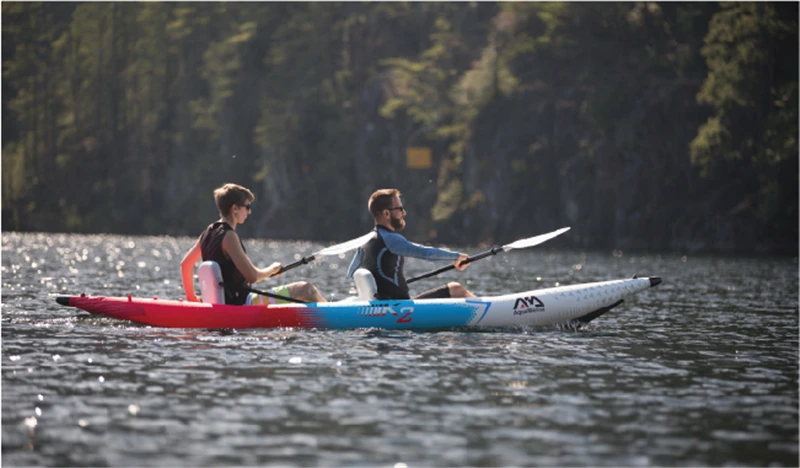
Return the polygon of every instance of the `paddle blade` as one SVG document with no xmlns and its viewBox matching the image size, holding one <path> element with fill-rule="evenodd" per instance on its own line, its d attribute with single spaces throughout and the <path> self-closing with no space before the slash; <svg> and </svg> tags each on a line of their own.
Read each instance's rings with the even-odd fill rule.
<svg viewBox="0 0 800 468">
<path fill-rule="evenodd" d="M 337 255 L 357 248 L 368 242 L 376 233 L 372 231 L 358 238 L 339 244 L 334 245 L 321 250 L 315 253 L 314 256 L 324 256 Z"/>
<path fill-rule="evenodd" d="M 528 238 L 515 241 L 502 247 L 504 251 L 515 249 L 526 248 L 538 245 L 562 234 L 570 229 L 570 227 L 565 227 L 552 232 Z"/>
</svg>

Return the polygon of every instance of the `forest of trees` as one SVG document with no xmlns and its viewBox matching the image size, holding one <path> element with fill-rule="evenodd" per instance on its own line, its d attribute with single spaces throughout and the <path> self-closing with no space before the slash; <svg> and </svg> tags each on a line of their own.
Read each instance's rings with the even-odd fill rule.
<svg viewBox="0 0 800 468">
<path fill-rule="evenodd" d="M 376 188 L 395 187 L 406 193 L 410 238 L 419 241 L 457 243 L 504 242 L 572 225 L 564 241 L 577 247 L 600 248 L 798 254 L 798 3 L 570 3 L 414 2 L 410 3 L 110 2 L 64 3 L 2 2 L 2 230 L 197 235 L 216 215 L 211 191 L 226 181 L 246 185 L 257 195 L 253 213 L 244 235 L 333 241 L 356 237 L 372 226 L 365 201 Z M 413 147 L 431 148 L 430 168 L 407 167 L 406 150 Z"/>
</svg>

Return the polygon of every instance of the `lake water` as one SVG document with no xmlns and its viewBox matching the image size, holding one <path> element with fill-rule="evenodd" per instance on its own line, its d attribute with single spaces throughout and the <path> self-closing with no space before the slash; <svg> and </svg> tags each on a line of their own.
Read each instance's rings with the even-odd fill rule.
<svg viewBox="0 0 800 468">
<path fill-rule="evenodd" d="M 633 276 L 662 276 L 664 283 L 630 298 L 580 332 L 545 329 L 452 330 L 433 332 L 293 329 L 222 331 L 151 328 L 94 316 L 55 304 L 55 295 L 78 294 L 172 298 L 182 297 L 178 263 L 194 238 L 22 234 L 2 233 L 2 461 L 5 466 L 166 466 L 274 465 L 289 466 L 798 466 L 798 258 L 756 258 L 561 250 L 543 245 L 479 261 L 462 272 L 451 272 L 412 285 L 412 293 L 455 279 L 485 295 Z M 288 272 L 276 281 L 312 280 L 328 298 L 344 298 L 353 288 L 343 277 L 351 257 L 327 258 Z M 277 260 L 287 264 L 326 245 L 245 239 L 249 254 L 260 267 Z M 409 277 L 442 265 L 410 260 L 406 268 Z M 470 254 L 483 248 L 463 247 Z M 272 279 L 257 286 L 273 287 Z"/>
</svg>

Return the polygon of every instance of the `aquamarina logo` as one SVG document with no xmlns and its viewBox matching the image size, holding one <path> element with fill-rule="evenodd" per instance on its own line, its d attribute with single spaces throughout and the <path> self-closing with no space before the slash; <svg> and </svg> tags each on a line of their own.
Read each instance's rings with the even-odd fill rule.
<svg viewBox="0 0 800 468">
<path fill-rule="evenodd" d="M 543 308 L 545 307 L 541 300 L 534 296 L 530 296 L 528 297 L 521 297 L 516 300 L 514 307 L 514 315 L 521 315 L 531 313 L 536 311 L 536 309 Z"/>
</svg>

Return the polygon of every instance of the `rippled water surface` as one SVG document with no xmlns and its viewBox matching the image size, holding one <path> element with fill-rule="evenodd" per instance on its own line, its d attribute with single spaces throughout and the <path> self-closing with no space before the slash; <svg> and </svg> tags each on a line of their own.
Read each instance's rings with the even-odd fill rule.
<svg viewBox="0 0 800 468">
<path fill-rule="evenodd" d="M 635 274 L 661 276 L 665 283 L 636 295 L 580 332 L 545 329 L 452 330 L 433 332 L 384 331 L 369 329 L 339 331 L 290 329 L 230 331 L 159 329 L 98 317 L 55 304 L 55 295 L 85 293 L 96 295 L 177 298 L 182 295 L 178 262 L 195 239 L 185 238 L 2 233 L 2 463 L 7 466 L 217 466 L 221 465 L 426 466 L 639 466 L 712 465 L 798 466 L 798 258 L 743 258 L 566 251 L 543 246 L 507 253 L 414 285 L 418 291 L 457 279 L 479 294 L 494 294 L 625 277 Z M 279 281 L 313 280 L 329 299 L 344 298 L 352 288 L 343 278 L 350 257 L 325 259 L 285 274 Z M 252 259 L 263 267 L 276 260 L 286 263 L 320 249 L 322 244 L 245 240 Z M 441 266 L 412 260 L 407 265 L 408 277 Z"/>
</svg>

